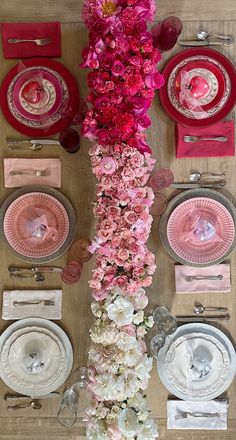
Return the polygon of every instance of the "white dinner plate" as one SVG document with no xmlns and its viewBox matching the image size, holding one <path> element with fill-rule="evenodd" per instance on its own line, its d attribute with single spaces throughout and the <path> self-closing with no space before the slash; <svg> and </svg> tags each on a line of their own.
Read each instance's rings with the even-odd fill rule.
<svg viewBox="0 0 236 440">
<path fill-rule="evenodd" d="M 236 370 L 236 357 L 235 350 L 230 340 L 222 331 L 215 327 L 207 324 L 199 323 L 189 323 L 179 327 L 173 335 L 169 335 L 173 342 L 168 349 L 165 347 L 159 351 L 157 362 L 158 373 L 162 382 L 171 393 L 181 399 L 186 400 L 198 400 L 207 401 L 215 398 L 222 394 L 230 385 L 234 378 Z M 211 369 L 210 367 L 210 373 L 203 377 L 197 377 L 194 371 L 191 367 L 192 353 L 197 351 L 195 350 L 204 351 L 208 354 Z"/>
<path fill-rule="evenodd" d="M 19 393 L 33 397 L 36 396 L 42 396 L 54 391 L 58 388 L 65 382 L 71 371 L 73 363 L 73 351 L 71 343 L 67 335 L 58 325 L 51 321 L 41 318 L 27 318 L 19 320 L 10 325 L 0 336 L 0 375 L 2 380 L 13 390 Z M 33 347 L 32 343 L 39 341 L 40 337 L 40 328 L 42 332 L 42 340 L 38 348 L 45 350 L 46 339 L 51 338 L 51 348 L 54 348 L 56 354 L 55 358 L 44 352 L 45 362 L 46 368 L 41 371 L 34 373 L 29 373 L 23 364 L 22 366 L 23 359 L 22 354 L 19 350 L 20 344 L 25 349 Z"/>
</svg>

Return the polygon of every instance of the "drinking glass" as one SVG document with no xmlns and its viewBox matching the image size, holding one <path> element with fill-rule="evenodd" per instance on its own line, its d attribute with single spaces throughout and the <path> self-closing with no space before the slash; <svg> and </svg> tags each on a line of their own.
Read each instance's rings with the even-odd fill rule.
<svg viewBox="0 0 236 440">
<path fill-rule="evenodd" d="M 82 269 L 82 263 L 81 263 L 78 261 L 71 261 L 67 263 L 67 264 L 63 269 L 61 273 L 61 277 L 63 281 L 67 284 L 72 284 L 76 283 L 80 280 Z"/>
<path fill-rule="evenodd" d="M 161 22 L 157 23 L 151 30 L 153 38 L 153 46 L 161 51 L 159 52 L 167 51 L 174 47 L 177 41 L 178 37 L 182 30 L 182 23 L 179 17 L 171 16 L 166 18 Z"/>
<path fill-rule="evenodd" d="M 170 169 L 166 168 L 159 168 L 161 169 L 154 170 L 151 175 L 149 179 L 149 183 L 154 192 L 154 193 L 162 189 L 166 188 L 173 182 L 174 178 L 173 174 Z"/>
<path fill-rule="evenodd" d="M 72 245 L 69 250 L 69 254 L 68 258 L 69 260 L 78 261 L 81 263 L 87 262 L 92 256 L 92 255 L 93 254 L 88 251 L 88 246 L 92 244 L 91 243 L 90 240 L 83 238 L 76 240 Z"/>
<path fill-rule="evenodd" d="M 60 132 L 59 139 L 60 144 L 61 144 L 68 153 L 74 153 L 78 151 L 80 147 L 80 136 L 76 129 L 70 127 Z"/>
<path fill-rule="evenodd" d="M 153 203 L 150 209 L 150 214 L 153 216 L 161 216 L 164 212 L 167 206 L 168 202 L 167 198 L 161 193 L 156 193 L 154 199 Z"/>
<path fill-rule="evenodd" d="M 177 323 L 176 319 L 172 316 L 166 307 L 162 306 L 160 306 L 155 309 L 153 313 L 153 318 L 156 325 L 159 333 L 164 331 L 165 335 L 169 335 L 175 332 L 177 328 Z"/>
<path fill-rule="evenodd" d="M 72 426 L 76 422 L 77 418 L 78 409 L 79 403 L 79 399 L 81 390 L 86 388 L 88 380 L 88 372 L 86 367 L 79 367 L 73 372 L 71 379 L 70 384 L 63 393 L 62 398 L 59 409 L 57 415 L 57 419 L 59 423 L 63 426 Z"/>
</svg>

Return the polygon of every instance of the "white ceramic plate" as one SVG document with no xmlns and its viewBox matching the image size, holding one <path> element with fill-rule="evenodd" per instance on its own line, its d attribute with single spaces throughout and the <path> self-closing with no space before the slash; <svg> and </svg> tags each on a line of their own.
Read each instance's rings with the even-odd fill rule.
<svg viewBox="0 0 236 440">
<path fill-rule="evenodd" d="M 42 396 L 54 391 L 64 383 L 69 375 L 73 364 L 73 351 L 71 343 L 67 335 L 58 325 L 51 321 L 41 318 L 34 317 L 36 318 L 27 318 L 19 320 L 10 325 L 0 336 L 0 375 L 2 380 L 13 390 L 19 393 L 33 397 L 36 396 Z M 11 358 L 11 363 L 7 362 L 5 354 L 5 348 L 8 344 L 8 340 L 11 339 L 12 343 L 7 349 L 15 348 L 13 344 L 18 340 L 14 338 L 14 334 L 20 337 L 24 334 L 24 329 L 26 329 L 27 338 L 30 338 L 30 328 L 32 325 L 32 335 L 34 338 L 37 332 L 37 338 L 41 327 L 42 329 L 42 335 L 46 335 L 52 338 L 57 343 L 59 348 L 62 353 L 63 360 L 61 369 L 57 358 L 54 359 L 58 364 L 59 371 L 57 373 L 54 368 L 48 367 L 48 371 L 51 375 L 51 377 L 46 376 L 44 380 L 40 373 L 28 373 L 29 380 L 27 382 L 27 372 L 23 379 L 22 368 L 14 367 L 12 365 L 12 355 Z M 39 375 L 41 385 L 37 383 L 37 375 Z M 52 358 L 49 358 L 49 362 L 54 362 Z M 34 387 L 34 381 L 38 384 Z M 22 358 L 19 355 L 19 360 Z M 33 375 L 35 379 L 33 380 Z"/>
<path fill-rule="evenodd" d="M 173 357 L 172 349 L 171 345 L 168 351 L 165 347 L 159 351 L 157 363 L 158 372 L 162 382 L 171 393 L 181 399 L 186 400 L 198 400 L 207 401 L 215 398 L 224 392 L 230 385 L 234 378 L 236 370 L 236 357 L 235 350 L 229 339 L 222 331 L 211 325 L 199 323 L 189 323 L 178 328 L 174 334 L 170 336 L 173 341 L 174 351 L 175 356 Z M 196 350 L 200 347 L 210 353 L 211 361 L 211 370 L 209 374 L 204 377 L 197 377 L 193 375 L 190 368 L 191 346 Z"/>
</svg>

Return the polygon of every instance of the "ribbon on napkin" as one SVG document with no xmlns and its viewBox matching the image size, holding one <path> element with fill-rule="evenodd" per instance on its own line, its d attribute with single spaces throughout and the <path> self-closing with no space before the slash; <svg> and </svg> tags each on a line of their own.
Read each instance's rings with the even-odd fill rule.
<svg viewBox="0 0 236 440">
<path fill-rule="evenodd" d="M 2 23 L 1 26 L 2 35 L 3 53 L 5 58 L 20 58 L 43 57 L 61 57 L 61 26 L 59 22 L 37 22 L 35 23 Z M 10 43 L 7 40 L 13 38 L 22 39 L 35 39 L 46 38 L 49 37 L 52 39 L 48 44 L 39 46 L 32 42 Z"/>
<path fill-rule="evenodd" d="M 47 289 L 43 290 L 7 290 L 3 291 L 2 320 L 16 320 L 28 317 L 35 316 L 50 319 L 61 319 L 62 315 L 62 290 L 58 289 L 52 290 Z M 21 306 L 14 306 L 14 301 L 34 301 L 37 300 L 50 300 L 54 302 L 54 304 L 49 306 L 43 305 L 43 303 L 39 304 L 32 304 Z"/>
<path fill-rule="evenodd" d="M 176 158 L 205 157 L 212 157 L 235 156 L 235 149 L 234 145 L 235 141 L 235 134 L 234 121 L 230 121 L 225 121 L 213 124 L 206 127 L 192 127 L 184 126 L 180 124 L 176 123 Z M 227 137 L 227 142 L 211 141 L 206 141 L 200 140 L 196 143 L 184 142 L 184 135 L 196 136 L 213 137 L 223 136 Z"/>
<path fill-rule="evenodd" d="M 227 430 L 227 426 L 228 404 L 227 400 L 194 401 L 168 400 L 167 403 L 167 429 L 185 429 L 218 430 Z M 184 417 L 184 414 L 188 412 L 191 414 L 215 414 L 215 416 L 209 417 Z"/>
<path fill-rule="evenodd" d="M 176 292 L 177 294 L 192 293 L 201 293 L 220 292 L 224 293 L 231 292 L 231 288 L 230 263 L 220 263 L 222 264 L 217 264 L 206 267 L 195 267 L 178 264 L 175 265 L 175 278 Z M 222 279 L 208 280 L 210 279 L 196 280 L 195 279 L 188 281 L 186 277 L 193 276 L 216 276 L 221 274 L 223 277 Z"/>
<path fill-rule="evenodd" d="M 21 158 L 3 158 L 4 174 L 4 184 L 6 188 L 22 187 L 28 185 L 46 185 L 52 187 L 61 187 L 61 162 L 59 158 L 46 158 L 48 159 L 40 158 L 35 159 Z M 10 171 L 19 170 L 30 174 L 11 175 Z M 46 175 L 42 176 L 35 176 L 34 173 L 35 170 L 46 171 Z"/>
</svg>

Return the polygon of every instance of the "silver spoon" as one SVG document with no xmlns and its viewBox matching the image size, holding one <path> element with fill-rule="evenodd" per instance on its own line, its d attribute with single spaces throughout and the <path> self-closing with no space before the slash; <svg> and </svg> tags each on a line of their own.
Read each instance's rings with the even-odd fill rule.
<svg viewBox="0 0 236 440">
<path fill-rule="evenodd" d="M 223 177 L 225 177 L 225 173 L 216 174 L 214 173 L 204 173 L 194 172 L 190 174 L 189 179 L 192 182 L 196 182 L 200 180 L 202 179 L 200 178 L 214 178 L 219 179 Z"/>
<path fill-rule="evenodd" d="M 215 311 L 224 312 L 228 312 L 228 308 L 222 307 L 215 307 L 211 306 L 205 307 L 200 303 L 195 303 L 195 307 L 193 309 L 193 313 L 196 314 L 201 314 L 205 312 L 203 311 Z"/>
<path fill-rule="evenodd" d="M 34 278 L 36 282 L 41 282 L 45 281 L 45 277 L 40 273 L 39 272 L 32 274 L 24 274 L 11 272 L 10 275 L 11 278 Z"/>
<path fill-rule="evenodd" d="M 33 409 L 38 410 L 42 408 L 42 404 L 35 400 L 32 401 L 28 403 L 24 403 L 16 405 L 11 405 L 6 408 L 11 411 L 11 410 L 15 410 L 17 409 L 31 407 Z"/>
<path fill-rule="evenodd" d="M 38 143 L 33 143 L 33 144 L 29 146 L 17 145 L 9 145 L 8 148 L 9 150 L 26 149 L 32 150 L 35 151 L 39 150 L 43 148 L 43 145 Z"/>
<path fill-rule="evenodd" d="M 211 34 L 205 31 L 201 30 L 202 31 L 198 31 L 196 35 L 199 40 L 205 40 L 209 38 L 209 37 L 213 37 L 221 39 L 221 40 L 232 41 L 232 35 L 218 34 Z"/>
</svg>

